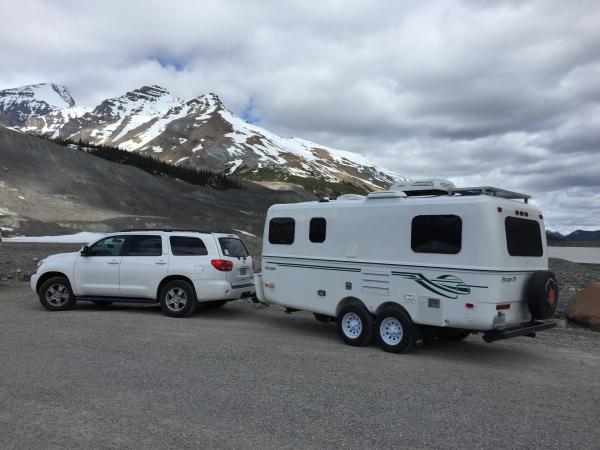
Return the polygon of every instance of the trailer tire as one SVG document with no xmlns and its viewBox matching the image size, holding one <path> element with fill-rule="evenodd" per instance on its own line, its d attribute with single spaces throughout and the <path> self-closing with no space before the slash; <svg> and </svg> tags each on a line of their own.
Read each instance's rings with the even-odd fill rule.
<svg viewBox="0 0 600 450">
<path fill-rule="evenodd" d="M 552 317 L 557 307 L 559 290 L 554 274 L 550 271 L 538 271 L 533 273 L 528 282 L 526 290 L 526 297 L 531 315 L 533 320 L 541 320 L 548 319 Z"/>
<path fill-rule="evenodd" d="M 371 341 L 373 332 L 373 320 L 372 316 L 366 308 L 358 304 L 349 304 L 341 309 L 336 322 L 339 335 L 346 344 L 354 346 L 362 346 L 366 345 Z"/>
<path fill-rule="evenodd" d="M 375 327 L 375 331 L 380 347 L 385 351 L 395 353 L 402 353 L 410 351 L 416 342 L 417 330 L 409 315 L 400 308 L 389 307 L 384 309 L 377 315 Z"/>
</svg>

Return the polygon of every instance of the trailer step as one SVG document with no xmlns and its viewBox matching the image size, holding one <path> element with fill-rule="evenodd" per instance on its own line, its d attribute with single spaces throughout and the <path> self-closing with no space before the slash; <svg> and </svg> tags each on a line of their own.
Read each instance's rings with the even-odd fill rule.
<svg viewBox="0 0 600 450">
<path fill-rule="evenodd" d="M 501 329 L 492 330 L 484 333 L 483 338 L 485 342 L 490 343 L 499 340 L 507 339 L 519 336 L 524 336 L 535 337 L 537 331 L 540 331 L 556 327 L 556 323 L 553 321 L 537 321 L 529 323 Z"/>
</svg>

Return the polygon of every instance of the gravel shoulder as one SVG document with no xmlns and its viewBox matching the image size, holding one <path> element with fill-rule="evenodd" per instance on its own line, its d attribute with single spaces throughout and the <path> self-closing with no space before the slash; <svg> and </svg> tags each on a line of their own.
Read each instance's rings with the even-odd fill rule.
<svg viewBox="0 0 600 450">
<path fill-rule="evenodd" d="M 251 303 L 235 302 L 218 311 L 200 311 L 188 319 L 169 319 L 153 306 L 116 306 L 104 309 L 82 303 L 72 311 L 53 313 L 45 312 L 25 282 L 0 282 L 0 448 L 226 448 L 386 448 L 390 447 L 447 448 L 594 448 L 600 440 L 597 411 L 600 394 L 600 334 L 571 330 L 553 330 L 539 334 L 536 339 L 519 338 L 487 345 L 475 335 L 462 342 L 423 346 L 406 355 L 389 355 L 374 346 L 355 348 L 342 345 L 333 325 L 320 324 L 306 313 L 288 315 L 278 308 L 261 308 Z"/>
</svg>

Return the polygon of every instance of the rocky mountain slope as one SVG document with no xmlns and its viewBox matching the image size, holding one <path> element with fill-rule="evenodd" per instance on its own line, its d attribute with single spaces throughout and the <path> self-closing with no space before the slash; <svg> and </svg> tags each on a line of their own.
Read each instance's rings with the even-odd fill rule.
<svg viewBox="0 0 600 450">
<path fill-rule="evenodd" d="M 332 182 L 346 181 L 369 189 L 384 188 L 404 177 L 379 167 L 360 155 L 330 148 L 300 138 L 285 138 L 243 120 L 227 109 L 216 94 L 207 94 L 188 100 L 182 100 L 159 86 L 145 86 L 118 97 L 105 100 L 93 109 L 76 108 L 67 90 L 55 85 L 37 85 L 62 92 L 70 100 L 61 105 L 46 103 L 48 107 L 33 108 L 32 102 L 39 101 L 33 90 L 33 99 L 29 94 L 23 96 L 23 113 L 17 116 L 13 109 L 4 107 L 4 97 L 13 98 L 21 92 L 31 92 L 32 86 L 0 92 L 0 113 L 6 116 L 5 124 L 27 132 L 52 137 L 115 146 L 132 151 L 150 152 L 159 158 L 173 163 L 239 174 L 267 168 L 304 177 L 318 177 Z"/>
<path fill-rule="evenodd" d="M 5 234 L 10 232 L 28 235 L 68 234 L 80 231 L 111 231 L 126 228 L 166 227 L 222 230 L 231 232 L 241 230 L 257 236 L 261 235 L 267 208 L 274 203 L 305 201 L 310 194 L 303 191 L 274 191 L 254 183 L 245 183 L 244 189 L 219 190 L 192 185 L 173 178 L 150 174 L 135 167 L 116 163 L 33 136 L 0 127 L 0 224 Z"/>
</svg>

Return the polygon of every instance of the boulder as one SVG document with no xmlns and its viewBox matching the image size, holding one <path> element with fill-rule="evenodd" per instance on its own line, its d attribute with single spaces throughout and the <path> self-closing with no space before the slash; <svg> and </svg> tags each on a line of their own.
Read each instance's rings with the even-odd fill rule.
<svg viewBox="0 0 600 450">
<path fill-rule="evenodd" d="M 565 316 L 572 320 L 580 323 L 595 331 L 600 331 L 600 282 L 593 282 L 586 287 L 570 300 Z"/>
</svg>

